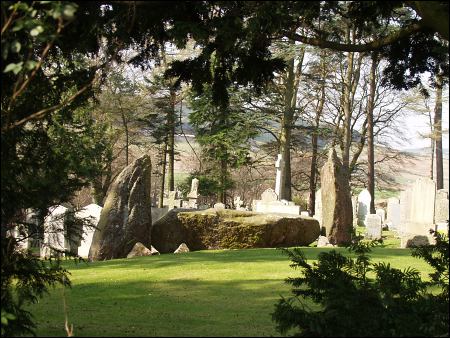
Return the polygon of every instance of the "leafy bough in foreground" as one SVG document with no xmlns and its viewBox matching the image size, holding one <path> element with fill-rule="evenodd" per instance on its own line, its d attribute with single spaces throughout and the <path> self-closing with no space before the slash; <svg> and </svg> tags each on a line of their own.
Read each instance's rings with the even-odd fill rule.
<svg viewBox="0 0 450 338">
<path fill-rule="evenodd" d="M 292 250 L 282 249 L 292 261 L 291 267 L 302 269 L 302 276 L 285 280 L 293 286 L 292 292 L 294 296 L 287 298 L 282 297 L 276 305 L 272 317 L 279 332 L 283 334 L 296 331 L 295 335 L 304 336 L 448 336 L 449 318 L 449 249 L 448 236 L 433 232 L 437 244 L 414 248 L 411 252 L 413 256 L 422 258 L 433 267 L 434 271 L 430 276 L 430 282 L 422 281 L 419 271 L 411 267 L 401 270 L 391 267 L 389 263 L 372 263 L 369 254 L 372 247 L 376 246 L 378 241 L 357 241 L 349 246 L 348 250 L 356 256 L 347 257 L 333 250 L 319 254 L 317 263 L 309 264 L 303 252 L 297 248 Z M 375 277 L 369 279 L 368 272 Z"/>
</svg>

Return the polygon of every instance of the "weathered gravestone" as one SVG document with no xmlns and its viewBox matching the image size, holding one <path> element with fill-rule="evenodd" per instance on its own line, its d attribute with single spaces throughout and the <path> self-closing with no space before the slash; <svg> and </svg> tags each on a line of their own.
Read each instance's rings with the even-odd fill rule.
<svg viewBox="0 0 450 338">
<path fill-rule="evenodd" d="M 199 206 L 197 205 L 198 193 L 199 181 L 197 178 L 193 178 L 191 182 L 191 190 L 187 196 L 188 198 L 188 202 L 184 201 L 183 202 L 181 206 L 184 208 L 193 208 L 195 209 Z"/>
<path fill-rule="evenodd" d="M 381 218 L 379 215 L 375 214 L 368 214 L 367 213 L 365 222 L 366 226 L 366 237 L 370 239 L 381 239 L 382 233 L 382 227 Z"/>
<path fill-rule="evenodd" d="M 352 209 L 351 196 L 349 184 L 345 170 L 334 149 L 330 149 L 327 161 L 321 170 L 322 211 L 323 217 L 323 221 L 322 226 L 325 230 L 325 234 L 328 238 L 331 244 L 347 244 L 351 242 L 352 220 Z"/>
<path fill-rule="evenodd" d="M 406 220 L 402 227 L 401 247 L 405 247 L 409 239 L 410 239 L 414 236 L 427 236 L 430 238 L 430 242 L 433 242 L 433 238 L 430 234 L 430 229 L 435 230 L 435 209 L 436 187 L 436 183 L 428 178 L 418 178 L 413 184 L 411 188 L 411 195 L 408 215 Z"/>
<path fill-rule="evenodd" d="M 78 249 L 78 255 L 81 257 L 88 257 L 90 248 L 95 230 L 95 226 L 96 227 L 100 218 L 102 207 L 96 204 L 89 204 L 80 210 L 76 212 L 76 217 L 85 220 L 88 224 L 83 224 L 83 238 Z"/>
<path fill-rule="evenodd" d="M 400 203 L 399 199 L 395 197 L 392 197 L 388 199 L 387 206 L 386 225 L 387 224 L 389 228 L 389 230 L 397 230 L 399 229 L 400 221 Z"/>
<path fill-rule="evenodd" d="M 169 191 L 168 196 L 168 198 L 165 198 L 163 201 L 163 206 L 167 206 L 169 211 L 175 208 L 180 208 L 182 203 L 182 200 L 177 198 L 177 191 Z"/>
<path fill-rule="evenodd" d="M 449 203 L 448 194 L 447 190 L 441 189 L 437 191 L 436 195 L 435 208 L 435 215 L 436 231 L 442 231 L 446 233 L 448 230 L 449 210 Z"/>
<path fill-rule="evenodd" d="M 111 185 L 108 191 L 104 206 L 102 210 L 99 222 L 98 227 L 95 231 L 89 254 L 90 260 L 101 260 L 117 258 L 125 258 L 137 241 L 143 243 L 146 247 L 150 247 L 150 241 L 152 221 L 151 216 L 151 195 L 150 190 L 151 184 L 151 161 L 147 154 L 136 160 L 125 168 L 117 177 Z"/>
<path fill-rule="evenodd" d="M 410 219 L 410 210 L 411 206 L 412 190 L 408 188 L 400 193 L 400 223 L 399 230 L 400 234 L 404 234 L 406 231 L 406 225 L 407 223 Z"/>
<path fill-rule="evenodd" d="M 370 193 L 366 188 L 359 193 L 358 198 L 358 220 L 357 224 L 360 226 L 365 226 L 365 221 L 366 215 L 370 213 L 370 207 L 371 197 Z"/>
</svg>

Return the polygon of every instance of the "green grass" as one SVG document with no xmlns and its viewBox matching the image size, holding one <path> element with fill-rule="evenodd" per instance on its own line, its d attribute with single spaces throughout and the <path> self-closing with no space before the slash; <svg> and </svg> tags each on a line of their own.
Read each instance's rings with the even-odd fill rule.
<svg viewBox="0 0 450 338">
<path fill-rule="evenodd" d="M 280 250 L 271 249 L 200 251 L 177 255 L 173 254 L 98 262 L 75 264 L 72 260 L 64 263 L 71 272 L 72 289 L 65 289 L 69 321 L 74 324 L 74 335 L 79 336 L 279 336 L 271 319 L 271 314 L 280 295 L 290 296 L 290 287 L 284 283 L 284 278 L 297 276 L 298 272 L 289 267 L 290 261 Z M 53 290 L 38 303 L 30 307 L 38 325 L 37 336 L 65 336 L 62 291 L 60 287 Z M 373 262 L 386 261 L 399 268 L 413 266 L 421 272 L 425 279 L 432 270 L 423 260 L 411 257 L 409 249 L 381 247 L 373 250 Z M 334 249 L 306 247 L 305 252 L 308 260 L 315 260 L 319 252 Z M 336 248 L 341 252 L 347 252 L 345 248 Z"/>
</svg>

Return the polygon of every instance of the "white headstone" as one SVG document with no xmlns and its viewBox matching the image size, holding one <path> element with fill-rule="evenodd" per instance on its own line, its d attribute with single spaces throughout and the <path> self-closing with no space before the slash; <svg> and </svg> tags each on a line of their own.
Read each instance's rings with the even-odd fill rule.
<svg viewBox="0 0 450 338">
<path fill-rule="evenodd" d="M 382 234 L 382 232 L 381 219 L 379 215 L 375 214 L 368 214 L 367 213 L 365 222 L 366 224 L 366 237 L 372 239 L 380 239 Z"/>
<path fill-rule="evenodd" d="M 390 199 L 389 197 L 387 204 L 387 208 L 386 223 L 388 224 L 389 230 L 398 230 L 400 225 L 400 203 L 399 199 L 395 197 L 391 197 Z"/>
<path fill-rule="evenodd" d="M 217 210 L 224 210 L 225 208 L 225 204 L 221 203 L 218 203 L 214 204 L 214 209 Z"/>
<path fill-rule="evenodd" d="M 381 224 L 384 224 L 385 222 L 385 213 L 384 209 L 376 209 L 376 214 L 380 216 L 381 222 Z"/>
<path fill-rule="evenodd" d="M 66 250 L 65 235 L 64 223 L 65 213 L 69 209 L 61 205 L 49 207 L 50 214 L 45 218 L 44 225 L 44 238 L 43 245 L 41 248 L 41 256 L 45 257 L 49 257 L 53 255 L 55 249 L 61 251 Z M 56 256 L 60 253 L 55 252 Z"/>
<path fill-rule="evenodd" d="M 284 183 L 283 180 L 282 172 L 284 167 L 284 161 L 281 154 L 278 154 L 278 158 L 275 164 L 276 170 L 275 192 L 279 200 L 281 198 L 283 186 Z"/>
<path fill-rule="evenodd" d="M 276 193 L 273 189 L 269 188 L 264 191 L 261 196 L 261 200 L 264 202 L 268 202 L 277 201 L 278 198 Z"/>
<path fill-rule="evenodd" d="M 75 214 L 77 218 L 86 219 L 91 222 L 92 226 L 83 226 L 83 238 L 79 247 L 78 248 L 78 256 L 83 257 L 88 257 L 90 248 L 95 230 L 93 226 L 97 226 L 98 222 L 100 218 L 102 207 L 96 204 L 91 204 L 86 206 Z"/>
<path fill-rule="evenodd" d="M 190 198 L 198 198 L 198 192 L 199 180 L 197 178 L 193 178 L 191 182 L 191 190 L 187 197 Z"/>
<path fill-rule="evenodd" d="M 234 203 L 236 211 L 237 210 L 242 210 L 243 208 L 241 207 L 243 203 L 243 202 L 240 198 L 240 196 L 238 196 L 234 198 Z"/>
<path fill-rule="evenodd" d="M 366 215 L 370 213 L 370 208 L 371 196 L 368 190 L 364 189 L 359 193 L 358 198 L 358 225 L 361 226 L 365 226 L 365 221 Z"/>
</svg>

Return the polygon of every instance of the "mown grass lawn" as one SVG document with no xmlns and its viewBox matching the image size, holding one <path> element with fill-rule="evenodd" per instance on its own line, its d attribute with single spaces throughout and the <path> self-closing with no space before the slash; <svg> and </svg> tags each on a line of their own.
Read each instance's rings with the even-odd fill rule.
<svg viewBox="0 0 450 338">
<path fill-rule="evenodd" d="M 72 261 L 64 262 L 71 273 L 72 288 L 65 290 L 69 321 L 74 324 L 74 336 L 279 336 L 271 319 L 275 304 L 281 295 L 290 296 L 289 286 L 284 283 L 284 278 L 296 276 L 298 272 L 289 267 L 290 261 L 279 249 L 248 249 L 238 250 L 200 251 L 183 254 L 167 254 L 156 256 L 76 264 Z M 38 327 L 36 331 L 38 336 L 65 336 L 62 288 L 56 288 L 38 303 L 30 307 Z M 373 261 L 386 261 L 399 268 L 412 266 L 422 272 L 422 276 L 426 278 L 431 269 L 424 261 L 411 257 L 409 249 L 382 247 L 373 250 Z M 315 260 L 320 251 L 333 249 L 306 247 L 304 251 L 309 260 Z M 348 252 L 343 248 L 336 248 L 342 252 Z"/>
</svg>

